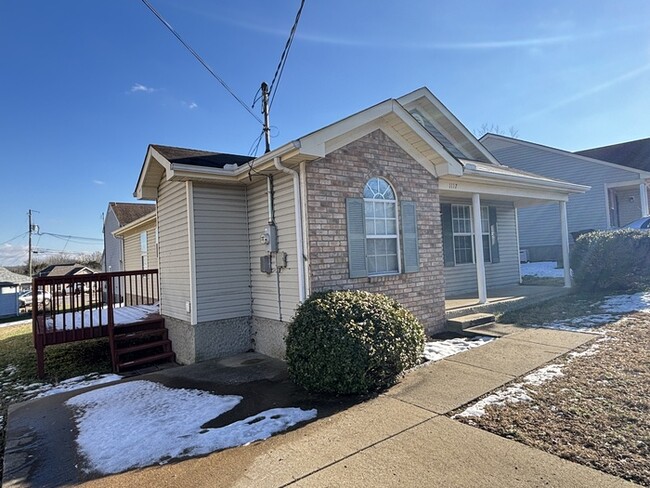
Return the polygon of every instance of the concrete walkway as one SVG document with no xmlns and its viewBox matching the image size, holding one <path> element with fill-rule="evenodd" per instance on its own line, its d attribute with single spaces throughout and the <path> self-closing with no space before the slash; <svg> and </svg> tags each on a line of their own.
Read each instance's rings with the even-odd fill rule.
<svg viewBox="0 0 650 488">
<path fill-rule="evenodd" d="M 377 398 L 344 410 L 268 440 L 177 463 L 137 470 L 89 481 L 83 486 L 96 487 L 125 487 L 143 486 L 198 487 L 231 486 L 235 487 L 328 486 L 426 486 L 457 487 L 486 486 L 515 487 L 525 486 L 584 487 L 634 486 L 622 480 L 452 420 L 445 414 L 593 339 L 594 335 L 539 329 L 527 329 L 499 325 L 482 328 L 483 332 L 503 337 L 486 345 L 416 369 L 399 384 Z"/>
</svg>

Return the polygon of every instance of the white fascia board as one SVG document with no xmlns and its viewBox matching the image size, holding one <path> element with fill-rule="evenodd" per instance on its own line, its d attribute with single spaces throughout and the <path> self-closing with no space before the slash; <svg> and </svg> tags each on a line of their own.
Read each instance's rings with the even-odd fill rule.
<svg viewBox="0 0 650 488">
<path fill-rule="evenodd" d="M 498 166 L 502 165 L 480 142 L 475 136 L 473 136 L 454 114 L 438 99 L 433 94 L 427 87 L 422 87 L 396 100 L 403 105 L 407 105 L 420 99 L 425 98 L 441 112 L 471 143 L 480 152 L 492 163 Z"/>
<path fill-rule="evenodd" d="M 541 179 L 537 179 L 530 177 L 506 174 L 497 174 L 469 168 L 465 168 L 465 173 L 462 179 L 480 179 L 487 182 L 492 181 L 502 183 L 516 184 L 519 186 L 529 188 L 540 188 L 569 193 L 584 193 L 592 188 L 590 186 L 574 184 L 566 182 L 552 181 Z"/>
<path fill-rule="evenodd" d="M 446 174 L 463 175 L 463 165 L 434 137 L 397 101 L 396 100 L 393 107 L 395 114 L 402 119 L 404 123 L 433 149 L 447 161 L 447 167 L 438 174 Z"/>
<path fill-rule="evenodd" d="M 323 157 L 327 154 L 325 146 L 326 142 L 355 130 L 359 127 L 378 119 L 392 112 L 393 108 L 393 100 L 389 99 L 376 105 L 327 126 L 299 139 L 301 154 L 310 155 L 317 157 Z"/>
<path fill-rule="evenodd" d="M 501 199 L 505 197 L 515 199 L 542 201 L 568 201 L 570 193 L 565 190 L 547 188 L 531 185 L 514 185 L 510 182 L 500 181 L 491 181 L 481 177 L 464 177 L 441 177 L 439 184 L 439 190 L 442 196 L 449 196 L 455 193 L 467 195 L 468 194 L 477 193 L 487 197 L 491 195 Z"/>
<path fill-rule="evenodd" d="M 531 147 L 566 156 L 570 156 L 582 161 L 601 165 L 618 169 L 618 170 L 627 171 L 638 174 L 640 178 L 650 178 L 650 172 L 618 164 L 581 155 L 568 151 L 532 142 L 491 133 L 481 136 L 481 141 L 489 139 L 499 139 L 514 144 L 518 144 Z"/>
<path fill-rule="evenodd" d="M 614 182 L 610 183 L 606 182 L 605 185 L 606 188 L 612 188 L 632 186 L 637 186 L 644 183 L 647 185 L 648 182 L 642 178 L 640 178 L 636 180 L 631 180 L 620 182 Z"/>
<path fill-rule="evenodd" d="M 112 232 L 112 235 L 116 237 L 121 236 L 127 233 L 140 226 L 151 223 L 156 221 L 156 212 L 154 209 L 151 213 L 144 216 L 124 226 L 119 228 Z"/>
<path fill-rule="evenodd" d="M 167 174 L 167 179 L 170 180 L 170 175 L 171 163 L 156 150 L 153 147 L 149 146 L 142 169 L 139 176 L 134 195 L 137 199 L 154 200 L 157 198 L 157 190 L 155 191 L 144 188 L 144 181 L 153 164 L 157 164 L 161 165 Z"/>
</svg>

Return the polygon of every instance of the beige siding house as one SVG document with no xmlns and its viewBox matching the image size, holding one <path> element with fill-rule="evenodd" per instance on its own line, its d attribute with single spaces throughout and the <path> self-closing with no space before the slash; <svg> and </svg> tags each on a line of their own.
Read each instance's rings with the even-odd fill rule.
<svg viewBox="0 0 650 488">
<path fill-rule="evenodd" d="M 291 142 L 258 158 L 154 145 L 149 146 L 136 188 L 136 198 L 157 201 L 161 308 L 179 361 L 185 363 L 252 350 L 283 358 L 286 329 L 300 303 L 314 291 L 329 289 L 360 289 L 388 294 L 409 308 L 432 334 L 445 326 L 445 297 L 473 292 L 484 303 L 491 287 L 520 283 L 515 209 L 550 202 L 559 203 L 558 221 L 566 222 L 566 204 L 570 194 L 584 192 L 587 187 L 511 169 L 499 163 L 425 87 L 398 99 L 390 99 Z M 568 231 L 564 224 L 561 233 L 568 253 Z"/>
<path fill-rule="evenodd" d="M 120 241 L 122 246 L 123 266 L 122 271 L 132 271 L 158 268 L 158 262 L 156 238 L 156 213 L 155 210 L 112 232 L 112 235 Z"/>
<path fill-rule="evenodd" d="M 621 147 L 609 147 L 607 153 L 599 149 L 574 153 L 529 142 L 488 133 L 480 140 L 502 164 L 520 169 L 589 186 L 591 190 L 571 198 L 568 204 L 568 227 L 570 233 L 588 230 L 603 230 L 622 227 L 626 224 L 649 214 L 648 203 L 649 197 L 650 171 L 644 170 L 642 165 L 633 166 L 595 159 L 589 155 L 612 158 L 624 149 L 626 144 L 616 145 Z M 521 248 L 527 251 L 530 261 L 561 259 L 560 224 L 557 218 L 557 205 L 546 205 L 518 209 Z M 650 155 L 650 140 L 646 140 L 647 151 Z M 648 156 L 648 168 L 650 168 L 650 156 Z"/>
</svg>

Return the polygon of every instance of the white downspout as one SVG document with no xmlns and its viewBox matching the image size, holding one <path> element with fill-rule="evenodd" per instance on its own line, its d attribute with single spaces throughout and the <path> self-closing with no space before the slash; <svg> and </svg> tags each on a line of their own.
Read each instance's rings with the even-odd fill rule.
<svg viewBox="0 0 650 488">
<path fill-rule="evenodd" d="M 293 180 L 294 200 L 294 210 L 296 226 L 296 239 L 298 275 L 299 297 L 300 303 L 304 302 L 306 298 L 305 287 L 305 274 L 303 244 L 303 227 L 302 210 L 300 188 L 300 176 L 298 172 L 290 168 L 283 166 L 279 157 L 274 157 L 274 164 L 277 169 L 292 176 Z"/>
</svg>

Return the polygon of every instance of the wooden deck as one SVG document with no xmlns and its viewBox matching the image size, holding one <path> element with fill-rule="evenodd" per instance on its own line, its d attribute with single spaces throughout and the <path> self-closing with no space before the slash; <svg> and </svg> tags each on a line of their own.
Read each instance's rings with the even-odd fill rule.
<svg viewBox="0 0 650 488">
<path fill-rule="evenodd" d="M 104 337 L 109 337 L 113 370 L 118 373 L 122 368 L 146 363 L 148 359 L 170 359 L 174 357 L 164 324 L 164 320 L 158 312 L 159 287 L 157 270 L 104 273 L 68 277 L 34 278 L 33 283 L 33 296 L 41 298 L 32 307 L 33 338 L 37 354 L 38 377 L 43 377 L 45 369 L 44 348 L 48 346 Z M 132 344 L 133 338 L 140 338 L 137 345 Z M 133 357 L 134 353 L 139 351 L 141 357 Z"/>
</svg>

